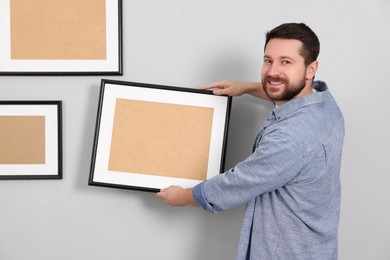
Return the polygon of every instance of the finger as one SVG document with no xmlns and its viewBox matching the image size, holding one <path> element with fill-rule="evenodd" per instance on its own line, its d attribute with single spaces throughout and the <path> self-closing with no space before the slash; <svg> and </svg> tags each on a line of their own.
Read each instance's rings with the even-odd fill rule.
<svg viewBox="0 0 390 260">
<path fill-rule="evenodd" d="M 216 95 L 220 95 L 227 94 L 227 93 L 226 89 L 222 88 L 224 89 L 216 89 L 212 92 Z"/>
<path fill-rule="evenodd" d="M 161 189 L 160 192 L 163 192 L 171 188 L 172 187 L 174 187 L 172 185 Z"/>
<path fill-rule="evenodd" d="M 200 89 L 209 89 L 218 88 L 216 89 L 221 88 L 225 88 L 224 83 L 223 85 L 223 81 L 220 81 L 213 83 L 200 87 Z"/>
<path fill-rule="evenodd" d="M 168 188 L 169 187 L 165 188 L 164 188 L 160 190 L 160 191 L 156 193 L 156 196 L 162 198 L 165 196 L 165 192 Z"/>
</svg>

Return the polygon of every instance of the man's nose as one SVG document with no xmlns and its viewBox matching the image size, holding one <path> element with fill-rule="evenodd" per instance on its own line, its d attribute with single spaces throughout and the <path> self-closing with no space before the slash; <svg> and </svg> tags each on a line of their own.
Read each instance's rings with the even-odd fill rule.
<svg viewBox="0 0 390 260">
<path fill-rule="evenodd" d="M 274 62 L 275 63 L 273 63 L 269 66 L 268 75 L 271 76 L 279 76 L 280 74 L 280 68 L 278 64 Z"/>
</svg>

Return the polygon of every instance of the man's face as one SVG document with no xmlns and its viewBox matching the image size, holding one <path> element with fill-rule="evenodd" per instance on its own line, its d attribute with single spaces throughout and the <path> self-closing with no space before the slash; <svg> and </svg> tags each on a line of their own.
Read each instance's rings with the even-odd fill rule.
<svg viewBox="0 0 390 260">
<path fill-rule="evenodd" d="M 262 71 L 262 84 L 265 92 L 270 99 L 276 102 L 278 106 L 294 98 L 307 94 L 311 92 L 311 84 L 307 83 L 312 81 L 309 74 L 308 76 L 308 68 L 305 64 L 304 59 L 299 53 L 302 44 L 299 40 L 281 39 L 271 39 L 268 43 L 265 49 Z"/>
</svg>

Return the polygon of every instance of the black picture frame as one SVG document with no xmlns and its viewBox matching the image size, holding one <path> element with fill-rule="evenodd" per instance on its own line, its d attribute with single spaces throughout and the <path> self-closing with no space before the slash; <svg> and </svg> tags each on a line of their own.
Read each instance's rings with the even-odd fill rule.
<svg viewBox="0 0 390 260">
<path fill-rule="evenodd" d="M 102 79 L 101 84 L 89 180 L 88 185 L 95 186 L 136 190 L 143 191 L 156 192 L 169 185 L 179 185 L 183 187 L 191 187 L 224 171 L 225 157 L 232 97 L 224 95 L 214 95 L 212 91 L 154 84 L 131 82 Z M 191 175 L 194 168 L 198 167 L 203 176 Z M 183 135 L 181 126 L 186 127 L 187 132 Z M 191 143 L 190 150 L 186 147 Z M 182 176 L 183 171 L 188 175 Z"/>
<path fill-rule="evenodd" d="M 105 16 L 101 15 L 105 20 L 105 34 L 105 38 L 101 40 L 102 44 L 101 50 L 105 50 L 105 54 L 99 54 L 99 58 L 93 57 L 78 57 L 76 53 L 74 58 L 46 58 L 39 53 L 38 58 L 25 56 L 13 58 L 12 49 L 13 46 L 11 32 L 11 1 L 4 1 L 1 6 L 0 11 L 0 36 L 3 44 L 0 45 L 0 76 L 68 76 L 111 75 L 123 75 L 123 66 L 122 11 L 122 0 L 105 0 Z M 63 53 L 69 53 L 68 46 L 74 46 L 71 44 L 65 44 L 61 47 L 56 48 Z M 22 9 L 38 10 L 32 1 L 26 1 L 27 8 Z M 81 17 L 80 19 L 88 18 L 90 11 L 97 7 L 92 6 L 89 8 L 82 7 L 86 10 L 87 15 Z M 79 8 L 75 6 L 78 10 L 77 12 L 69 11 L 69 22 L 72 21 L 72 15 L 80 12 Z M 77 31 L 68 29 L 59 29 L 59 34 L 65 34 L 71 31 Z M 83 46 L 90 46 L 90 41 L 93 46 L 93 36 Z M 31 37 L 21 38 L 20 42 L 26 41 L 27 42 L 31 41 Z M 82 0 L 78 0 L 73 2 L 83 6 Z M 54 10 L 61 10 L 61 7 L 57 7 L 50 5 Z M 81 40 L 74 37 L 68 36 L 76 42 Z M 40 46 L 50 46 L 54 44 L 42 44 Z M 41 52 L 45 51 L 45 47 L 40 47 Z M 25 22 L 28 25 L 22 26 L 18 26 L 24 28 L 31 23 Z M 97 23 L 90 21 L 91 26 Z M 62 19 L 57 22 L 63 24 Z M 79 50 L 77 53 L 86 53 Z M 25 46 L 25 44 L 20 44 L 17 46 Z M 88 50 L 93 48 L 83 47 Z M 49 21 L 44 24 L 50 24 Z M 28 50 L 33 49 L 31 46 Z M 55 15 L 53 19 L 57 19 Z M 64 4 L 69 1 L 61 3 Z"/>
<path fill-rule="evenodd" d="M 30 101 L 20 101 L 2 100 L 0 103 L 0 120 L 2 120 L 2 124 L 0 124 L 0 139 L 2 139 L 2 147 L 0 150 L 1 157 L 0 162 L 0 180 L 17 180 L 40 179 L 63 179 L 62 136 L 62 101 L 58 100 Z M 33 152 L 34 156 L 30 156 Z M 36 153 L 40 154 L 38 157 Z"/>
</svg>

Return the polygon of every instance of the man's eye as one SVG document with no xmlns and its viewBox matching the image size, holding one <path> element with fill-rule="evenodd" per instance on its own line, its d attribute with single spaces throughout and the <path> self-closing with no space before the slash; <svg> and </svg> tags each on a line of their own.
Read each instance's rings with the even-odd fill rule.
<svg viewBox="0 0 390 260">
<path fill-rule="evenodd" d="M 271 60 L 265 59 L 264 62 L 265 63 L 271 64 L 273 62 Z"/>
<path fill-rule="evenodd" d="M 291 62 L 287 60 L 283 60 L 285 61 L 282 61 L 282 64 L 286 65 L 291 63 Z"/>
</svg>

